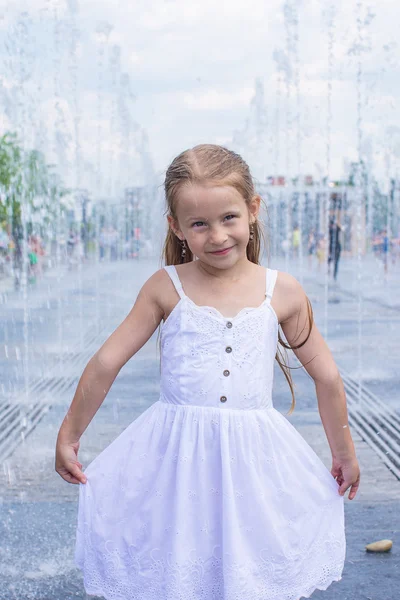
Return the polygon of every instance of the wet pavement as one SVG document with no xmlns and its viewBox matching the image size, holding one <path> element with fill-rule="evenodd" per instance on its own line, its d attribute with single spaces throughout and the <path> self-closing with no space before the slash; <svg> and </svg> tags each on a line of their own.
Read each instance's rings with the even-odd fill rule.
<svg viewBox="0 0 400 600">
<path fill-rule="evenodd" d="M 141 262 L 102 264 L 98 273 L 90 265 L 77 272 L 49 273 L 29 295 L 29 303 L 22 296 L 6 290 L 0 308 L 0 372 L 3 396 L 21 402 L 28 399 L 32 383 L 39 378 L 69 377 L 75 385 L 87 361 L 87 356 L 95 351 L 128 312 L 142 284 L 158 266 L 158 261 L 145 260 Z M 0 600 L 64 600 L 86 598 L 80 573 L 74 566 L 73 557 L 78 488 L 63 481 L 54 471 L 54 449 L 57 432 L 72 397 L 74 387 L 47 398 L 52 407 L 26 439 L 1 466 L 0 477 Z M 364 261 L 361 281 L 355 278 L 357 263 L 349 260 L 341 263 L 337 287 L 326 290 L 322 275 L 311 269 L 292 266 L 290 271 L 300 278 L 312 302 L 317 325 L 322 332 L 326 325 L 328 343 L 339 366 L 357 376 L 383 400 L 399 411 L 399 374 L 396 367 L 400 336 L 400 278 L 397 270 L 385 277 L 379 262 L 368 258 Z M 345 499 L 347 552 L 342 582 L 334 583 L 324 592 L 316 591 L 311 598 L 330 600 L 395 600 L 399 598 L 400 570 L 399 546 L 400 483 L 365 441 L 352 431 L 362 475 L 361 488 L 355 500 Z M 137 417 L 158 398 L 159 380 L 159 357 L 156 334 L 120 372 L 106 400 L 82 438 L 80 459 L 85 466 Z M 318 412 L 313 382 L 304 371 L 295 371 L 296 409 L 289 419 L 330 469 L 330 452 Z M 275 369 L 274 406 L 285 414 L 291 403 L 289 389 L 280 371 Z M 395 543 L 390 553 L 383 554 L 365 553 L 366 543 L 389 537 Z M 360 315 L 362 328 L 362 356 L 359 351 Z M 285 270 L 285 263 L 277 261 L 272 266 Z M 30 363 L 23 368 L 23 360 L 27 355 Z M 24 334 L 28 335 L 29 345 L 24 345 Z"/>
</svg>

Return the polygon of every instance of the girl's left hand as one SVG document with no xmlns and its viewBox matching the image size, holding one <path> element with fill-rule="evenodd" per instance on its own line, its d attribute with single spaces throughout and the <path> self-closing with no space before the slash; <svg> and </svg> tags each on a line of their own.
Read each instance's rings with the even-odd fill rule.
<svg viewBox="0 0 400 600">
<path fill-rule="evenodd" d="M 350 457 L 340 458 L 336 457 L 332 457 L 332 463 L 331 474 L 336 480 L 340 487 L 338 491 L 341 496 L 343 496 L 350 486 L 349 500 L 353 500 L 358 490 L 360 482 L 360 470 L 358 462 L 355 456 Z"/>
</svg>

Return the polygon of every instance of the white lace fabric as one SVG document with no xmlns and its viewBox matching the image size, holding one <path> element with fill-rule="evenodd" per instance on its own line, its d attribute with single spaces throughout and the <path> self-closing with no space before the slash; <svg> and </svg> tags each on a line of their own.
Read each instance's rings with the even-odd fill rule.
<svg viewBox="0 0 400 600">
<path fill-rule="evenodd" d="M 180 295 L 180 300 L 162 327 L 161 397 L 138 418 L 86 468 L 88 483 L 80 486 L 76 552 L 76 563 L 83 570 L 86 593 L 102 596 L 110 600 L 298 600 L 341 579 L 346 551 L 343 498 L 338 493 L 338 484 L 306 441 L 272 403 L 273 365 L 276 350 L 278 322 L 270 303 L 277 272 L 267 270 L 266 300 L 258 307 L 246 308 L 229 320 L 211 307 L 198 307 L 184 294 L 174 267 L 166 267 Z"/>
</svg>

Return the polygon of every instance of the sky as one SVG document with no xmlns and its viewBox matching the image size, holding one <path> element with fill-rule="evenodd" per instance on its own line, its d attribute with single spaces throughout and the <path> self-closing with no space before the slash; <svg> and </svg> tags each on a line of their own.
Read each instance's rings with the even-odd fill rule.
<svg viewBox="0 0 400 600">
<path fill-rule="evenodd" d="M 269 174 L 296 177 L 299 173 L 338 179 L 347 175 L 350 163 L 362 157 L 376 177 L 384 182 L 399 172 L 400 125 L 397 117 L 400 61 L 397 26 L 400 15 L 400 4 L 394 0 L 368 3 L 360 0 L 309 0 L 187 1 L 181 0 L 137 0 L 130 2 L 95 0 L 0 0 L 0 120 L 0 131 L 17 130 L 25 146 L 41 149 L 69 186 L 89 188 L 93 194 L 104 197 L 117 196 L 125 186 L 141 185 L 156 177 L 160 182 L 170 161 L 182 150 L 204 142 L 223 144 L 242 153 L 255 177 L 262 182 Z"/>
</svg>

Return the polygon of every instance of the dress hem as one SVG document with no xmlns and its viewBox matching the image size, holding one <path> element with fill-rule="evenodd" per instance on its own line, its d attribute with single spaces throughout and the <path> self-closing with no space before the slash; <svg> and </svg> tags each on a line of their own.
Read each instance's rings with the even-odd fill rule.
<svg viewBox="0 0 400 600">
<path fill-rule="evenodd" d="M 325 585 L 317 585 L 309 592 L 302 592 L 297 600 L 301 600 L 304 598 L 310 598 L 316 590 L 321 591 L 326 591 L 331 585 L 333 583 L 341 581 L 343 578 L 342 574 L 336 576 L 332 576 L 331 580 Z M 90 596 L 97 597 L 101 597 L 105 600 L 117 600 L 114 594 L 103 593 L 100 589 L 95 590 L 91 590 L 90 586 L 87 586 L 84 584 L 85 593 Z M 285 596 L 279 599 L 281 600 L 292 600 L 292 595 L 289 596 Z M 83 567 L 77 565 L 80 569 Z M 193 596 L 189 599 L 192 600 Z M 262 598 L 259 600 L 263 600 Z"/>
</svg>

